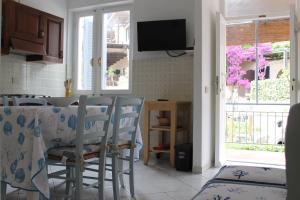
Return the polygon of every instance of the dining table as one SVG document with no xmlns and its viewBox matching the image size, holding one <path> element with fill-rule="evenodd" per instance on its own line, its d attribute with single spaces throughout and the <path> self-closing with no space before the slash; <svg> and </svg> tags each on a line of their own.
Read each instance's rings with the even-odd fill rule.
<svg viewBox="0 0 300 200">
<path fill-rule="evenodd" d="M 0 163 L 1 177 L 1 181 L 8 184 L 12 187 L 24 190 L 36 197 L 29 197 L 29 199 L 37 199 L 41 196 L 46 199 L 50 199 L 50 189 L 48 179 L 48 174 L 46 165 L 47 159 L 47 151 L 52 148 L 75 144 L 77 115 L 78 107 L 76 106 L 59 107 L 47 106 L 11 106 L 9 107 L 0 107 L 0 150 L 1 158 Z M 143 145 L 140 127 L 138 127 L 136 141 L 135 158 L 139 160 L 139 153 Z M 89 106 L 87 109 L 87 115 L 92 115 L 106 112 L 106 107 L 100 106 Z M 85 123 L 85 132 L 91 131 L 92 133 L 96 129 L 103 128 L 103 124 L 96 123 Z M 124 140 L 131 140 L 131 133 L 124 133 L 119 137 Z M 112 130 L 114 114 L 112 114 L 112 119 L 109 128 L 109 135 L 112 136 Z M 120 126 L 130 122 L 127 120 L 123 120 Z"/>
</svg>

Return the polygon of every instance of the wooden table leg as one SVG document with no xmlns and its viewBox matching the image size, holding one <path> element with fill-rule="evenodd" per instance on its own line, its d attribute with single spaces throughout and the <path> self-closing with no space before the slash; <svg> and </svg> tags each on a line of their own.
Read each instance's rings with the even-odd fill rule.
<svg viewBox="0 0 300 200">
<path fill-rule="evenodd" d="M 177 121 L 176 117 L 177 113 L 176 114 L 177 110 L 176 104 L 173 104 L 171 110 L 171 122 L 170 139 L 170 162 L 173 168 L 175 165 L 175 151 L 176 137 L 176 133 Z"/>
<path fill-rule="evenodd" d="M 144 108 L 144 159 L 143 157 L 144 161 L 144 164 L 147 165 L 149 160 L 149 153 L 150 143 L 149 134 L 150 118 L 150 113 L 147 103 L 145 103 Z"/>
</svg>

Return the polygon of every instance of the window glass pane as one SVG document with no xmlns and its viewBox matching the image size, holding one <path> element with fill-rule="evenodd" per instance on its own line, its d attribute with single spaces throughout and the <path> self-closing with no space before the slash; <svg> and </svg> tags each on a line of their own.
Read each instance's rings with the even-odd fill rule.
<svg viewBox="0 0 300 200">
<path fill-rule="evenodd" d="M 103 33 L 102 66 L 102 90 L 129 90 L 129 55 L 130 33 L 130 11 L 121 11 L 119 12 L 104 13 L 103 29 Z"/>
<path fill-rule="evenodd" d="M 77 89 L 80 90 L 92 90 L 92 81 L 93 83 L 91 59 L 93 58 L 93 16 L 85 16 L 79 18 L 78 29 L 78 55 L 77 62 L 78 70 L 77 85 Z"/>
<path fill-rule="evenodd" d="M 258 72 L 258 103 L 274 103 L 279 104 L 283 103 L 290 104 L 290 58 L 289 54 L 290 50 L 289 27 L 289 19 L 278 19 L 276 20 L 267 20 L 259 22 L 258 27 L 258 56 L 259 54 L 258 67 L 259 71 Z"/>
</svg>

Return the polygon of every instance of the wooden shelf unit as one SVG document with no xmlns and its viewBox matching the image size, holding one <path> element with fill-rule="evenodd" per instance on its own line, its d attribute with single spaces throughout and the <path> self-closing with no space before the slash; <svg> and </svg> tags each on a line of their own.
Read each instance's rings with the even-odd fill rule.
<svg viewBox="0 0 300 200">
<path fill-rule="evenodd" d="M 158 150 L 150 149 L 149 152 L 160 153 L 170 153 L 170 150 Z"/>
<path fill-rule="evenodd" d="M 145 101 L 144 108 L 144 164 L 148 165 L 149 157 L 149 152 L 158 153 L 170 153 L 170 162 L 172 166 L 175 166 L 175 153 L 176 137 L 176 133 L 180 131 L 187 131 L 187 140 L 189 140 L 190 129 L 191 125 L 191 102 L 175 101 Z M 155 132 L 161 133 L 165 132 L 169 134 L 170 140 L 170 150 L 155 150 L 150 147 L 150 135 Z M 170 112 L 170 126 L 166 126 L 152 125 L 151 122 L 151 112 L 155 111 L 157 112 L 164 111 Z M 185 119 L 179 119 L 178 113 L 183 111 L 186 115 Z M 183 123 L 178 126 L 178 120 L 185 121 L 185 123 Z M 161 137 L 160 140 L 161 142 Z"/>
</svg>

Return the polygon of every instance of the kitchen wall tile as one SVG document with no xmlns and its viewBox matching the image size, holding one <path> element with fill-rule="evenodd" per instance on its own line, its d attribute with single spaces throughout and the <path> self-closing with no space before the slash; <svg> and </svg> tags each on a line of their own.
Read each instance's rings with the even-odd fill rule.
<svg viewBox="0 0 300 200">
<path fill-rule="evenodd" d="M 174 100 L 188 101 L 192 101 L 193 73 L 193 57 L 190 55 L 177 58 L 160 58 L 140 60 L 135 60 L 133 63 L 133 95 L 138 96 L 144 96 L 148 100 L 154 100 L 160 98 L 164 98 Z"/>
<path fill-rule="evenodd" d="M 65 78 L 65 64 L 59 64 L 47 65 L 39 63 L 32 63 L 26 62 L 24 56 L 14 55 L 1 56 L 0 75 L 0 93 L 20 93 L 37 94 L 55 96 L 64 96 L 64 85 L 63 85 Z"/>
</svg>

